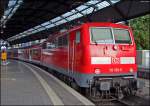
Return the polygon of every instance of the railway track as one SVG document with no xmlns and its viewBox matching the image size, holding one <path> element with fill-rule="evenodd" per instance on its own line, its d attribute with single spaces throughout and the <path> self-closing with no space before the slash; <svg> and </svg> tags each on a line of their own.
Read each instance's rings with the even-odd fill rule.
<svg viewBox="0 0 150 106">
<path fill-rule="evenodd" d="M 111 101 L 104 101 L 94 102 L 96 106 L 149 106 L 150 104 L 149 100 L 147 100 L 137 96 L 129 96 L 121 100 L 115 99 Z"/>
<path fill-rule="evenodd" d="M 136 96 L 129 96 L 121 100 L 117 100 L 115 101 L 123 105 L 124 106 L 149 106 L 150 104 L 149 100 L 147 100 L 143 98 Z"/>
</svg>

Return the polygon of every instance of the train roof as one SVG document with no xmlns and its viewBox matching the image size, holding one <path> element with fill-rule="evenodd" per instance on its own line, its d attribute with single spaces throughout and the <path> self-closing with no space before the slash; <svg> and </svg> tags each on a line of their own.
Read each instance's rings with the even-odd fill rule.
<svg viewBox="0 0 150 106">
<path fill-rule="evenodd" d="M 89 26 L 88 27 L 92 26 L 95 27 L 93 26 L 106 27 L 115 27 L 119 28 L 117 27 L 122 28 L 126 28 L 124 29 L 129 28 L 127 25 L 117 23 L 105 22 L 87 22 L 89 23 L 84 23 L 80 25 L 76 26 L 74 26 L 71 28 L 63 32 L 59 32 L 49 35 L 48 39 L 50 40 L 51 39 L 55 38 L 56 36 L 65 34 L 73 31 L 81 28 L 85 26 Z"/>
<path fill-rule="evenodd" d="M 90 23 L 85 23 L 82 25 L 95 26 L 101 26 L 104 27 L 102 26 L 106 27 L 104 26 L 109 27 L 115 27 L 126 28 L 130 28 L 126 25 L 117 23 L 105 22 L 94 22 Z"/>
</svg>

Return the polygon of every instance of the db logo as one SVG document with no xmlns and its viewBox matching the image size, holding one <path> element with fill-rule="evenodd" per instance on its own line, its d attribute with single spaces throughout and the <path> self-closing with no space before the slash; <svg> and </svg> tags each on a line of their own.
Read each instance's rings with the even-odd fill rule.
<svg viewBox="0 0 150 106">
<path fill-rule="evenodd" d="M 119 64 L 120 63 L 120 59 L 118 58 L 113 58 L 112 56 L 112 61 L 111 59 L 112 64 Z"/>
</svg>

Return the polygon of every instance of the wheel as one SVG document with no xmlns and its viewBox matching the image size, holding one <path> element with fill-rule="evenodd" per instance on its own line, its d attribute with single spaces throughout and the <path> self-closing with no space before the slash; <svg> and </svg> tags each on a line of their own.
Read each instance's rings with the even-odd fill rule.
<svg viewBox="0 0 150 106">
<path fill-rule="evenodd" d="M 72 88 L 78 91 L 79 90 L 79 86 L 75 83 L 77 82 L 72 81 L 70 84 Z"/>
<path fill-rule="evenodd" d="M 119 92 L 121 93 L 118 93 L 118 99 L 120 100 L 124 98 L 124 97 L 123 93 Z"/>
</svg>

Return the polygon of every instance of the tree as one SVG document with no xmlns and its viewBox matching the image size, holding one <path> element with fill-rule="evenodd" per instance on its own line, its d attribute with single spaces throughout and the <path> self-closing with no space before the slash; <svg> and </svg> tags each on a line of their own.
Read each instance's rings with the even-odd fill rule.
<svg viewBox="0 0 150 106">
<path fill-rule="evenodd" d="M 130 26 L 134 29 L 133 30 L 135 40 L 137 47 L 138 51 L 140 49 L 145 49 L 150 50 L 150 14 L 147 15 L 133 19 L 129 21 Z"/>
</svg>

